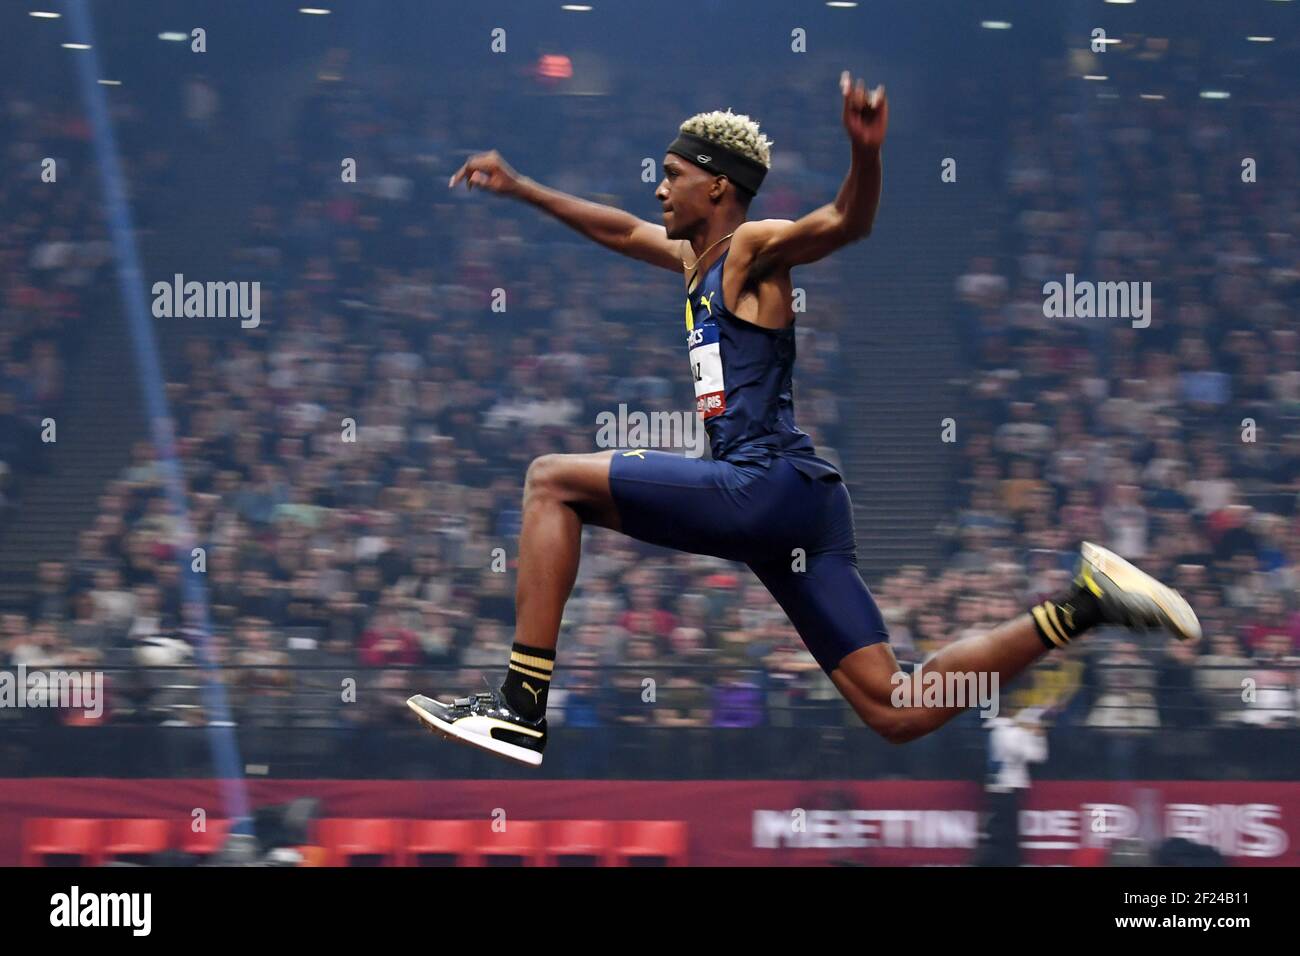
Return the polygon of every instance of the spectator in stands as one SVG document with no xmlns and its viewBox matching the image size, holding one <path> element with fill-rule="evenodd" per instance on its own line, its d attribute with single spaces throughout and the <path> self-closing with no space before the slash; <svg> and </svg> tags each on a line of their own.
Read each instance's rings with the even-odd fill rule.
<svg viewBox="0 0 1300 956">
<path fill-rule="evenodd" d="M 1160 725 L 1164 727 L 1181 728 L 1200 728 L 1206 726 L 1207 708 L 1197 681 L 1197 653 L 1193 646 L 1184 643 L 1171 641 L 1166 643 L 1159 658 L 1157 684 L 1157 699 Z"/>
<path fill-rule="evenodd" d="M 1100 656 L 1097 669 L 1099 685 L 1095 702 L 1085 721 L 1085 725 L 1106 731 L 1107 759 L 1115 776 L 1121 779 L 1133 779 L 1140 739 L 1161 725 L 1155 694 L 1156 675 L 1133 642 L 1121 639 L 1116 641 L 1110 649 L 1100 647 L 1094 652 Z"/>
<path fill-rule="evenodd" d="M 286 653 L 273 645 L 268 622 L 258 618 L 245 618 L 238 623 L 235 634 L 236 647 L 232 659 L 233 663 L 245 668 L 256 668 L 241 671 L 235 683 L 247 691 L 254 692 L 263 688 L 278 693 L 288 686 L 288 675 L 277 668 L 289 662 Z"/>
<path fill-rule="evenodd" d="M 1296 676 L 1300 667 L 1300 658 L 1293 656 L 1290 636 L 1284 633 L 1274 633 L 1265 638 L 1258 651 L 1250 677 L 1250 692 L 1239 720 L 1245 724 L 1276 728 L 1294 725 L 1297 715 Z"/>
<path fill-rule="evenodd" d="M 369 667 L 411 666 L 420 662 L 420 646 L 411 630 L 401 627 L 394 610 L 382 608 L 375 616 L 371 626 L 360 636 L 359 659 L 362 664 Z M 483 625 L 486 632 L 487 625 Z"/>
<path fill-rule="evenodd" d="M 36 589 L 28 604 L 27 614 L 32 620 L 62 622 L 73 616 L 70 595 L 71 590 L 67 567 L 62 561 L 42 561 L 39 566 Z"/>
<path fill-rule="evenodd" d="M 709 725 L 709 691 L 697 677 L 686 673 L 675 672 L 667 677 L 659 691 L 653 714 L 655 725 L 666 727 L 704 727 Z"/>
<path fill-rule="evenodd" d="M 1215 723 L 1225 726 L 1238 723 L 1244 711 L 1243 692 L 1250 674 L 1250 659 L 1242 654 L 1238 642 L 1232 635 L 1221 632 L 1211 632 L 1209 639 L 1210 653 L 1201 656 L 1197 662 L 1198 670 L 1195 683 L 1202 689 L 1210 703 Z"/>
</svg>

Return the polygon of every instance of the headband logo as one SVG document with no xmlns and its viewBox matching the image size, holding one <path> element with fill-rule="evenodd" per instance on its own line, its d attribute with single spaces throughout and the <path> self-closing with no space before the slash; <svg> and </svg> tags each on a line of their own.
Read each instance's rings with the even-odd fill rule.
<svg viewBox="0 0 1300 956">
<path fill-rule="evenodd" d="M 697 160 L 701 163 L 707 163 L 711 161 L 711 156 L 706 155 L 702 154 L 697 154 Z"/>
</svg>

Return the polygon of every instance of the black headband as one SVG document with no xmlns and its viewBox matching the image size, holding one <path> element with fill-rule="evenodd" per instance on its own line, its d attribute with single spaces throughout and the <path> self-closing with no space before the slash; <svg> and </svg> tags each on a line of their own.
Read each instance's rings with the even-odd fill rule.
<svg viewBox="0 0 1300 956">
<path fill-rule="evenodd" d="M 767 172 L 767 168 L 760 163 L 723 146 L 693 134 L 682 132 L 666 151 L 677 155 L 704 169 L 719 175 L 724 175 L 740 188 L 751 195 L 756 194 Z"/>
</svg>

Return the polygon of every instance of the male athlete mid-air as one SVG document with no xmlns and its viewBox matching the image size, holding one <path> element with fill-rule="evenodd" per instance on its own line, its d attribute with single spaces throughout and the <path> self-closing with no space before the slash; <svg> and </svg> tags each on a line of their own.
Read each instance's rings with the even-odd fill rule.
<svg viewBox="0 0 1300 956">
<path fill-rule="evenodd" d="M 865 724 L 893 743 L 909 741 L 938 728 L 964 708 L 892 704 L 898 668 L 880 612 L 858 571 L 850 496 L 835 466 L 815 455 L 812 441 L 795 423 L 791 388 L 795 346 L 791 270 L 870 235 L 881 192 L 881 151 L 889 116 L 883 86 L 871 91 L 841 74 L 842 117 L 851 147 L 851 166 L 835 200 L 796 220 L 747 220 L 747 211 L 770 166 L 771 144 L 749 117 L 728 112 L 704 112 L 683 122 L 663 161 L 664 177 L 654 194 L 663 206 L 663 226 L 550 189 L 518 174 L 495 152 L 473 155 L 449 180 L 523 200 L 614 251 L 685 275 L 685 334 L 698 411 L 705 423 L 713 456 L 708 461 L 641 449 L 541 456 L 527 469 L 519 550 L 515 634 L 505 681 L 498 689 L 444 703 L 419 694 L 407 702 L 423 723 L 444 735 L 530 765 L 540 765 L 547 737 L 546 708 L 563 608 L 575 582 L 583 524 L 595 524 L 656 545 L 748 564 L 782 607 L 812 654 Z M 995 673 L 1007 682 L 1038 658 L 1102 623 L 1142 630 L 1165 628 L 1181 641 L 1200 637 L 1200 624 L 1182 597 L 1104 548 L 1085 542 L 1072 588 L 991 631 L 948 644 L 923 665 L 927 675 Z"/>
</svg>

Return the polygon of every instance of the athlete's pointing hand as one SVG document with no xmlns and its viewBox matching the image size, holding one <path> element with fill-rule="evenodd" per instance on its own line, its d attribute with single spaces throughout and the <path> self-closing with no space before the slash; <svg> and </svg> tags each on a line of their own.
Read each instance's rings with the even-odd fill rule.
<svg viewBox="0 0 1300 956">
<path fill-rule="evenodd" d="M 453 188 L 464 179 L 467 189 L 471 190 L 477 186 L 498 194 L 511 195 L 517 191 L 522 179 L 495 150 L 472 155 L 449 180 L 449 188 Z"/>
<path fill-rule="evenodd" d="M 854 146 L 879 150 L 885 138 L 888 120 L 888 105 L 883 84 L 868 92 L 862 78 L 853 85 L 849 71 L 841 72 L 840 87 L 843 98 L 843 123 Z"/>
</svg>

